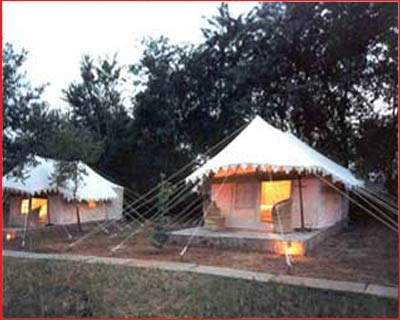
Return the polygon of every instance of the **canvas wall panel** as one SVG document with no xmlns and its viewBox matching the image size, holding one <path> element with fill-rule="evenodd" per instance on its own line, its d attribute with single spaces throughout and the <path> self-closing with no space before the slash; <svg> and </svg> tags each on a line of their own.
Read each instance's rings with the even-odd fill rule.
<svg viewBox="0 0 400 320">
<path fill-rule="evenodd" d="M 81 222 L 86 222 L 109 219 L 119 219 L 123 217 L 122 213 L 123 199 L 123 188 L 117 187 L 113 189 L 119 195 L 116 199 L 106 202 L 98 202 L 95 208 L 89 208 L 88 203 L 84 202 L 79 204 Z M 76 210 L 75 205 L 72 203 L 67 201 L 59 195 L 48 195 L 48 214 L 50 217 L 50 222 L 54 224 L 73 224 L 77 223 Z M 11 226 L 24 226 L 25 220 L 25 216 L 21 214 L 21 203 L 24 196 L 18 195 L 10 195 L 10 213 L 8 221 L 6 223 Z"/>
<path fill-rule="evenodd" d="M 10 195 L 9 201 L 10 207 L 9 217 L 7 222 L 4 222 L 9 226 L 23 226 L 25 222 L 25 216 L 24 216 L 20 214 L 21 208 L 22 196 L 18 195 Z"/>
<path fill-rule="evenodd" d="M 230 219 L 230 226 L 238 228 L 248 228 L 252 229 L 257 228 L 261 226 L 259 214 L 260 194 L 260 182 L 255 179 L 251 179 L 253 180 L 238 181 L 235 183 L 235 187 L 233 195 L 234 199 L 234 204 Z"/>
<path fill-rule="evenodd" d="M 347 216 L 348 205 L 347 208 L 343 197 L 331 188 L 326 188 L 320 180 L 316 178 L 303 178 L 302 181 L 303 187 L 302 191 L 303 195 L 303 207 L 305 227 L 308 228 L 324 228 L 332 225 L 340 221 Z M 300 228 L 301 226 L 300 204 L 298 184 L 297 180 L 293 181 L 292 206 L 292 224 L 293 228 Z"/>
<path fill-rule="evenodd" d="M 241 180 L 225 183 L 221 189 L 221 184 L 214 183 L 211 185 L 212 195 L 212 200 L 216 202 L 222 213 L 226 218 L 226 225 L 228 228 L 261 229 L 265 226 L 260 220 L 260 212 L 259 214 L 261 185 L 258 179 L 248 179 L 250 180 L 240 179 Z"/>
<path fill-rule="evenodd" d="M 215 183 L 211 185 L 211 200 L 216 202 L 217 206 L 221 210 L 221 214 L 226 217 L 230 216 L 232 209 L 232 202 L 233 200 L 232 195 L 234 187 L 233 183 Z"/>
<path fill-rule="evenodd" d="M 107 219 L 122 219 L 123 217 L 123 212 L 122 214 L 123 206 L 124 188 L 120 187 L 114 187 L 113 190 L 117 193 L 118 197 L 119 198 L 114 199 L 108 204 L 106 212 Z"/>
<path fill-rule="evenodd" d="M 123 190 L 115 190 L 122 196 L 112 201 L 106 202 L 97 202 L 95 208 L 90 208 L 86 202 L 79 203 L 80 216 L 81 222 L 88 222 L 109 219 L 117 219 L 122 218 L 122 202 Z M 51 218 L 52 223 L 59 224 L 67 224 L 76 223 L 77 221 L 75 204 L 66 201 L 59 195 L 51 196 L 51 201 L 49 201 L 49 208 L 52 215 Z"/>
</svg>

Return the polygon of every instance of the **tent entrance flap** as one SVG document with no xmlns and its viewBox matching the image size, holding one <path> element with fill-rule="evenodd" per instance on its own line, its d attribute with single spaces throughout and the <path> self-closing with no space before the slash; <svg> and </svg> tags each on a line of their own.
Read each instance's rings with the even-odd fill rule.
<svg viewBox="0 0 400 320">
<path fill-rule="evenodd" d="M 261 186 L 261 195 L 260 200 L 261 198 L 260 209 L 260 222 L 273 223 L 272 214 L 272 210 L 275 204 L 282 201 L 289 199 L 291 195 L 291 180 L 282 180 L 280 181 L 262 181 Z"/>
</svg>

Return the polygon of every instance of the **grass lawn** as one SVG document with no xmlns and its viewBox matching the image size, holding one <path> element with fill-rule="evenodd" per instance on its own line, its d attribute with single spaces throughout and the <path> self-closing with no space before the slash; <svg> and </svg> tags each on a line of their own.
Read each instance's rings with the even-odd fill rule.
<svg viewBox="0 0 400 320">
<path fill-rule="evenodd" d="M 211 276 L 133 268 L 133 267 L 60 261 L 28 260 L 3 257 L 3 313 L 5 317 L 162 317 L 397 317 L 397 301 L 369 296 L 304 288 Z"/>
</svg>

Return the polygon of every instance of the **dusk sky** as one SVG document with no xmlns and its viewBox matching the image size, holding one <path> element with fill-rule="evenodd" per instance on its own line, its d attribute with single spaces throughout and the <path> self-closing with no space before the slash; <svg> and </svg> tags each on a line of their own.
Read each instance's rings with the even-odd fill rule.
<svg viewBox="0 0 400 320">
<path fill-rule="evenodd" d="M 35 85 L 50 83 L 43 97 L 49 102 L 52 107 L 60 107 L 66 104 L 61 99 L 61 90 L 66 88 L 71 81 L 79 79 L 79 62 L 83 54 L 89 54 L 94 57 L 117 54 L 118 61 L 122 64 L 131 64 L 138 61 L 143 48 L 139 42 L 145 37 L 157 37 L 163 35 L 171 39 L 172 43 L 190 42 L 195 43 L 203 40 L 200 28 L 208 25 L 204 17 L 210 17 L 216 13 L 220 2 L 3 2 L 3 41 L 11 42 L 17 50 L 24 48 L 29 52 L 25 67 L 28 79 Z M 237 2 L 228 4 L 234 16 L 248 12 L 258 2 Z"/>
</svg>

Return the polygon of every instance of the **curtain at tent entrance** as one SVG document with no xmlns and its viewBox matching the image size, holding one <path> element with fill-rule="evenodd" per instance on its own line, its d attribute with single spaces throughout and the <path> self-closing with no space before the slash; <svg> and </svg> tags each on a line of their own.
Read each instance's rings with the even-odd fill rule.
<svg viewBox="0 0 400 320">
<path fill-rule="evenodd" d="M 272 216 L 272 209 L 275 204 L 282 201 L 290 198 L 291 194 L 291 180 L 284 180 L 280 181 L 263 181 L 261 184 L 261 194 L 260 217 L 261 222 L 273 223 Z"/>
</svg>

